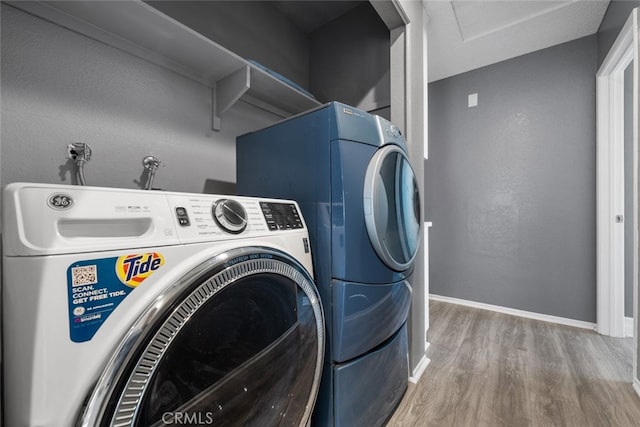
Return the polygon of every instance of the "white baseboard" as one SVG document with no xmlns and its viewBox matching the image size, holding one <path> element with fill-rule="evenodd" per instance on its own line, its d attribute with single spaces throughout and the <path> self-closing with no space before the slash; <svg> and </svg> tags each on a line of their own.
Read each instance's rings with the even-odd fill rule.
<svg viewBox="0 0 640 427">
<path fill-rule="evenodd" d="M 624 320 L 624 337 L 633 337 L 634 333 L 634 321 L 633 317 L 625 317 Z"/>
<path fill-rule="evenodd" d="M 516 309 L 494 305 L 466 300 L 444 296 L 430 294 L 428 298 L 438 301 L 446 302 L 476 308 L 512 315 L 526 318 L 548 322 L 591 330 L 596 330 L 596 324 L 589 322 L 566 318 L 543 314 Z"/>
<path fill-rule="evenodd" d="M 430 362 L 430 359 L 425 356 L 427 355 L 423 355 L 423 356 L 413 371 L 411 376 L 409 378 L 409 382 L 410 382 L 416 385 L 419 380 L 426 369 Z"/>
<path fill-rule="evenodd" d="M 640 395 L 640 381 L 638 378 L 634 378 L 633 385 L 634 390 L 635 390 L 639 397 Z"/>
</svg>

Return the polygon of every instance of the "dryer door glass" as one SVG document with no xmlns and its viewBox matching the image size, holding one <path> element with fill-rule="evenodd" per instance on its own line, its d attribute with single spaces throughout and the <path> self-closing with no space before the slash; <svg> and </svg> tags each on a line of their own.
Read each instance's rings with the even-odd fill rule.
<svg viewBox="0 0 640 427">
<path fill-rule="evenodd" d="M 410 268 L 417 252 L 419 242 L 420 222 L 420 200 L 417 182 L 414 173 L 406 156 L 399 146 L 388 145 L 376 152 L 371 161 L 366 172 L 364 194 L 364 208 L 367 230 L 372 244 L 377 254 L 389 268 L 398 271 L 403 271 Z"/>
<path fill-rule="evenodd" d="M 300 425 L 308 420 L 316 397 L 320 376 L 324 345 L 322 311 L 312 280 L 304 270 L 282 259 L 262 258 L 257 254 L 242 256 L 231 266 L 216 268 L 190 286 L 190 293 L 182 295 L 170 308 L 157 329 L 140 343 L 111 397 L 101 425 L 114 426 L 124 419 L 127 426 L 201 425 L 243 426 L 248 425 Z"/>
</svg>

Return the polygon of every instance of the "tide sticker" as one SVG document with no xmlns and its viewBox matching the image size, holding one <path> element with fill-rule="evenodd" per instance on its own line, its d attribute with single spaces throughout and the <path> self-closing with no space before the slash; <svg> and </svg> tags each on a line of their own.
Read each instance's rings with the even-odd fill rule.
<svg viewBox="0 0 640 427">
<path fill-rule="evenodd" d="M 135 254 L 119 257 L 116 264 L 116 273 L 121 282 L 130 287 L 135 288 L 164 264 L 164 256 L 154 251 L 153 253 Z"/>
<path fill-rule="evenodd" d="M 164 264 L 164 258 L 160 253 L 154 253 L 133 254 L 117 257 L 83 260 L 71 264 L 67 269 L 68 309 L 70 337 L 73 342 L 83 342 L 90 341 L 109 316 L 128 295 L 143 281 Z"/>
</svg>

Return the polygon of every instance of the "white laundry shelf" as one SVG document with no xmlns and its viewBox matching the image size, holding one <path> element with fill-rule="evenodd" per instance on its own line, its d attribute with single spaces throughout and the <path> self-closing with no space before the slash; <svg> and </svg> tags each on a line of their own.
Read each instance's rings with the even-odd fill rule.
<svg viewBox="0 0 640 427">
<path fill-rule="evenodd" d="M 220 130 L 220 117 L 240 99 L 246 102 L 284 118 L 321 105 L 319 101 L 300 91 L 181 23 L 143 2 L 138 0 L 122 2 L 66 2 L 50 1 L 34 2 L 8 1 L 12 6 L 76 32 L 144 59 L 210 87 L 213 95 L 213 129 Z"/>
</svg>

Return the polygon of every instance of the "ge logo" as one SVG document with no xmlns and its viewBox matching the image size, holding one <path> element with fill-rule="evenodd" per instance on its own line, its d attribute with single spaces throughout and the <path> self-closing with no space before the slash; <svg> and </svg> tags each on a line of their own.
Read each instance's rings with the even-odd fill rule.
<svg viewBox="0 0 640 427">
<path fill-rule="evenodd" d="M 69 195 L 61 193 L 57 193 L 50 196 L 47 202 L 50 207 L 54 209 L 61 210 L 69 209 L 73 204 L 73 199 Z"/>
</svg>

